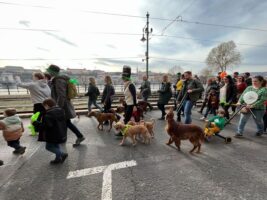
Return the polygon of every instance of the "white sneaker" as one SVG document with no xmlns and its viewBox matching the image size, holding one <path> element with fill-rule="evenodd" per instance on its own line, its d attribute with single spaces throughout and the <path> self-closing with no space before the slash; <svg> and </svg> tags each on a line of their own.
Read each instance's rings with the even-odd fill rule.
<svg viewBox="0 0 267 200">
<path fill-rule="evenodd" d="M 200 120 L 204 120 L 203 121 L 207 119 L 205 118 L 204 116 L 200 118 Z"/>
</svg>

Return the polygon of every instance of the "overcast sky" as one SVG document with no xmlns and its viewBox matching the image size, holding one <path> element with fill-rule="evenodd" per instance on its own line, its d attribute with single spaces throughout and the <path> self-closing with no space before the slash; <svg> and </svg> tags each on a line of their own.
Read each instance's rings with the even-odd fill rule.
<svg viewBox="0 0 267 200">
<path fill-rule="evenodd" d="M 146 44 L 141 42 L 142 30 L 146 23 L 146 19 L 135 17 L 104 15 L 103 12 L 127 15 L 141 16 L 145 17 L 147 10 L 152 18 L 174 19 L 180 15 L 185 20 L 196 22 L 253 28 L 267 30 L 267 1 L 261 0 L 159 0 L 84 0 L 26 0 L 2 0 L 0 4 L 0 67 L 8 65 L 22 66 L 28 68 L 43 68 L 49 64 L 53 63 L 65 68 L 76 68 L 99 69 L 110 71 L 120 71 L 124 64 L 132 66 L 134 71 L 137 67 L 141 70 L 145 70 L 145 63 L 141 60 L 145 58 Z M 173 22 L 163 33 L 163 30 L 171 21 L 150 19 L 150 25 L 153 29 L 153 33 L 158 35 L 165 34 L 161 36 L 152 36 L 150 40 L 150 70 L 160 72 L 167 72 L 173 65 L 180 65 L 186 70 L 191 70 L 196 73 L 205 67 L 205 60 L 210 50 L 221 42 L 232 40 L 237 44 L 237 48 L 242 54 L 242 64 L 236 67 L 235 71 L 266 71 L 267 61 L 267 31 L 256 31 L 203 25 L 191 23 Z M 126 33 L 135 35 L 120 35 L 115 33 Z M 26 31 L 17 29 L 32 29 L 35 31 Z M 84 11 L 94 11 L 103 13 L 99 14 Z M 14 5 L 9 3 L 18 3 L 23 5 Z M 36 6 L 45 6 L 50 8 L 41 8 Z M 165 36 L 179 36 L 177 38 Z M 35 60 L 22 60 L 24 59 L 37 59 Z M 13 28 L 9 30 L 3 28 Z"/>
</svg>

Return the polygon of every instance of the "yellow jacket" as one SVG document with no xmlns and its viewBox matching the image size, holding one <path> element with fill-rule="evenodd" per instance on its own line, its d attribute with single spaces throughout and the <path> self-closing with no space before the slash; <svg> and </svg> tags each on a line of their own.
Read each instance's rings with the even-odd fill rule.
<svg viewBox="0 0 267 200">
<path fill-rule="evenodd" d="M 181 80 L 179 80 L 176 85 L 176 90 L 179 91 L 181 90 L 183 85 L 183 81 Z"/>
</svg>

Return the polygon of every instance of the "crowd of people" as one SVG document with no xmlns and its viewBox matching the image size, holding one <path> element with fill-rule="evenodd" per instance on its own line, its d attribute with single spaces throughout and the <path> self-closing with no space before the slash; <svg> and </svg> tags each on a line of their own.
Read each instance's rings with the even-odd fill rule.
<svg viewBox="0 0 267 200">
<path fill-rule="evenodd" d="M 205 88 L 197 76 L 193 76 L 192 72 L 188 71 L 182 73 L 177 73 L 177 80 L 173 85 L 166 74 L 163 76 L 161 85 L 158 91 L 159 96 L 157 105 L 162 114 L 159 120 L 164 120 L 166 114 L 165 107 L 174 96 L 174 110 L 177 110 L 177 121 L 181 122 L 181 116 L 184 116 L 184 123 L 188 124 L 192 123 L 192 109 L 201 97 L 203 101 L 199 113 L 203 114 L 201 120 L 207 120 L 210 114 L 216 116 L 208 121 L 213 123 L 215 119 L 219 119 L 220 123 L 216 129 L 221 130 L 226 123 L 230 123 L 230 116 L 236 111 L 236 107 L 244 104 L 244 95 L 251 90 L 258 94 L 257 101 L 250 105 L 245 105 L 242 111 L 237 129 L 236 136 L 240 138 L 243 134 L 245 126 L 252 112 L 257 128 L 256 136 L 259 136 L 266 132 L 267 122 L 267 115 L 266 111 L 267 101 L 267 95 L 266 80 L 261 76 L 256 76 L 251 78 L 249 73 L 240 74 L 236 71 L 232 76 L 228 75 L 224 72 L 218 74 L 218 76 L 209 78 Z M 70 78 L 60 73 L 60 68 L 55 65 L 50 65 L 45 73 L 33 73 L 33 82 L 27 83 L 17 83 L 18 87 L 29 89 L 33 105 L 33 113 L 40 113 L 39 118 L 32 124 L 38 133 L 38 141 L 46 142 L 46 149 L 55 154 L 55 159 L 51 161 L 51 164 L 56 164 L 63 163 L 68 155 L 61 150 L 60 144 L 66 142 L 67 138 L 67 127 L 75 134 L 77 138 L 73 146 L 78 146 L 85 138 L 78 128 L 70 121 L 77 116 L 69 95 L 70 85 Z M 122 79 L 124 86 L 124 97 L 125 101 L 124 110 L 124 123 L 127 124 L 138 108 L 138 97 L 147 104 L 151 111 L 153 107 L 148 101 L 151 94 L 150 82 L 146 76 L 143 77 L 143 81 L 138 92 L 131 78 L 131 68 L 127 66 L 123 66 Z M 24 130 L 23 123 L 16 113 L 16 108 L 11 108 L 4 111 L 4 118 L 0 123 L 0 130 L 3 130 L 3 134 L 8 146 L 14 148 L 13 154 L 22 155 L 25 151 L 26 147 L 20 145 L 20 138 Z M 115 95 L 115 90 L 110 76 L 105 76 L 105 86 L 102 94 L 101 103 L 103 107 L 97 102 L 100 92 L 94 78 L 89 78 L 89 84 L 88 91 L 84 96 L 88 96 L 88 115 L 92 110 L 93 105 L 101 112 L 108 113 L 112 107 Z M 120 132 L 115 136 L 122 136 Z M 0 165 L 4 163 L 0 160 Z M 225 116 L 226 121 L 222 120 Z M 104 124 L 108 124 L 107 120 Z M 172 85 L 174 89 L 173 93 Z"/>
</svg>

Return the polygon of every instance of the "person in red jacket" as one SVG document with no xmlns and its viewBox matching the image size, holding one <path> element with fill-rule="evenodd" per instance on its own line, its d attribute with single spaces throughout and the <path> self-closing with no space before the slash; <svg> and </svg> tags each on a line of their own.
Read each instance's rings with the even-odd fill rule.
<svg viewBox="0 0 267 200">
<path fill-rule="evenodd" d="M 237 99 L 239 99 L 239 98 L 245 89 L 246 89 L 247 85 L 245 81 L 245 80 L 244 76 L 238 76 L 236 85 L 237 89 Z"/>
</svg>

